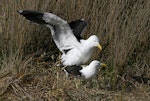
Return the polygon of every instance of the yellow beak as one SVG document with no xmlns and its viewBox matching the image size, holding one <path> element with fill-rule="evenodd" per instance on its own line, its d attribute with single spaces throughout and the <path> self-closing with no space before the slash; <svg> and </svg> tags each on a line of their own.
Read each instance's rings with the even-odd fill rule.
<svg viewBox="0 0 150 101">
<path fill-rule="evenodd" d="M 101 63 L 102 68 L 103 67 L 107 67 L 108 66 L 104 63 Z"/>
<path fill-rule="evenodd" d="M 102 50 L 102 46 L 99 44 L 97 47 L 101 50 Z"/>
</svg>

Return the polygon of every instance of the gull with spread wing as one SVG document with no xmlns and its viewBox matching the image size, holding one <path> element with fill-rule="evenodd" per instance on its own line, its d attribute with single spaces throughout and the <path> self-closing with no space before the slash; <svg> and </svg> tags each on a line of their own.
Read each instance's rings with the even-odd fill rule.
<svg viewBox="0 0 150 101">
<path fill-rule="evenodd" d="M 74 65 L 78 66 L 87 62 L 91 57 L 94 51 L 95 47 L 98 47 L 101 51 L 102 49 L 102 48 L 99 42 L 99 38 L 95 35 L 91 35 L 87 40 L 83 39 L 82 36 L 83 31 L 87 25 L 87 22 L 82 19 L 74 21 L 73 21 L 69 23 L 56 15 L 51 13 L 34 11 L 26 10 L 19 10 L 18 13 L 24 16 L 24 17 L 32 22 L 39 24 L 44 25 L 50 29 L 51 31 L 52 37 L 58 49 L 62 52 L 61 61 L 64 66 L 70 66 Z"/>
</svg>

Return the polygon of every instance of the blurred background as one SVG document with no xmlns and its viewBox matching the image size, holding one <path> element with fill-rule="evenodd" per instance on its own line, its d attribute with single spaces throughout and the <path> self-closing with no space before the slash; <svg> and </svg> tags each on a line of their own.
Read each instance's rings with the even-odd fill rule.
<svg viewBox="0 0 150 101">
<path fill-rule="evenodd" d="M 150 33 L 150 0 L 121 0 L 123 1 L 115 0 L 68 0 L 1 0 L 0 3 L 0 100 L 14 101 L 15 100 L 38 100 L 42 101 L 55 100 L 67 101 L 69 100 L 73 101 L 78 100 L 92 101 L 94 100 L 98 101 L 102 100 L 126 101 L 146 101 L 150 100 L 150 86 L 149 88 L 150 80 Z M 55 65 L 59 59 L 60 53 L 56 47 L 51 37 L 50 30 L 46 27 L 31 23 L 22 16 L 17 13 L 17 10 L 35 10 L 43 12 L 49 12 L 53 13 L 69 22 L 82 18 L 89 22 L 89 24 L 85 31 L 84 38 L 88 38 L 90 35 L 95 34 L 100 38 L 100 42 L 103 48 L 101 52 L 97 50 L 91 60 L 97 59 L 109 66 L 105 69 L 101 69 L 96 77 L 91 80 L 80 80 L 71 76 L 70 80 L 65 78 L 65 73 L 59 67 Z"/>
</svg>

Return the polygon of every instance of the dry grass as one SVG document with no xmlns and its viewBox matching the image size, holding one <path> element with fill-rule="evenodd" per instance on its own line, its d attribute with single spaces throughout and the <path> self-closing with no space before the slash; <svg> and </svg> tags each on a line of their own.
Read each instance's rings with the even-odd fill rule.
<svg viewBox="0 0 150 101">
<path fill-rule="evenodd" d="M 77 100 L 94 101 L 92 100 L 101 101 L 99 100 L 106 101 L 146 101 L 150 100 L 150 88 L 147 81 L 150 77 L 150 71 L 149 67 L 150 61 L 150 24 L 149 20 L 150 16 L 150 0 L 125 0 L 121 1 L 101 0 L 40 0 L 2 0 L 0 3 L 0 100 L 10 100 L 14 101 L 19 100 L 35 100 L 39 101 L 46 100 L 57 100 L 64 101 L 69 100 L 73 101 Z M 16 11 L 21 9 L 36 10 L 41 11 L 52 12 L 68 21 L 71 21 L 76 19 L 83 18 L 89 21 L 89 25 L 85 34 L 85 38 L 89 37 L 92 33 L 98 35 L 101 41 L 103 48 L 103 52 L 96 52 L 93 59 L 98 59 L 108 64 L 108 68 L 99 72 L 98 76 L 91 80 L 84 81 L 74 78 L 66 80 L 64 72 L 60 68 L 56 66 L 56 61 L 58 61 L 59 52 L 56 48 L 54 43 L 51 37 L 50 32 L 47 28 L 30 23 L 17 13 Z M 139 78 L 146 78 L 146 81 L 140 81 Z M 138 79 L 134 79 L 135 75 Z"/>
</svg>

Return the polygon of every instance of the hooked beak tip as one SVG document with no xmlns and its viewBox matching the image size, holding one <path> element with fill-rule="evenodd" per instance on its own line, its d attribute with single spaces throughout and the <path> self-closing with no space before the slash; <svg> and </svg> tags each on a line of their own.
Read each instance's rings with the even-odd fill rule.
<svg viewBox="0 0 150 101">
<path fill-rule="evenodd" d="M 101 50 L 102 50 L 102 46 L 99 44 L 97 47 Z"/>
<path fill-rule="evenodd" d="M 104 63 L 101 63 L 102 68 L 103 67 L 107 67 L 108 66 Z"/>
</svg>

